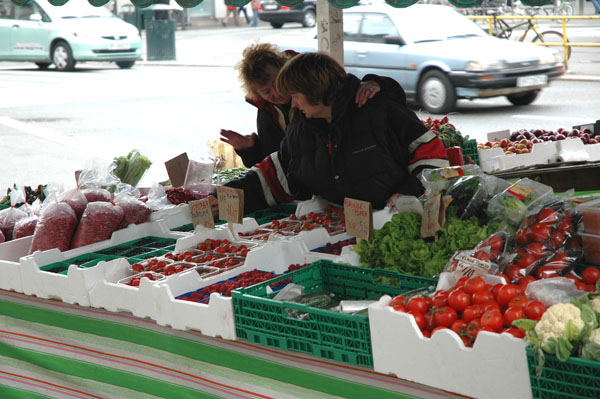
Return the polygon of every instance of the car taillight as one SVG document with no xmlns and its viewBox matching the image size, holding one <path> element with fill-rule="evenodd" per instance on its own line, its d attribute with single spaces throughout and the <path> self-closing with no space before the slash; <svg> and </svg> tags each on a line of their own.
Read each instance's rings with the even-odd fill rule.
<svg viewBox="0 0 600 399">
<path fill-rule="evenodd" d="M 281 6 L 280 9 L 283 10 L 292 10 L 293 8 L 294 7 Z"/>
</svg>

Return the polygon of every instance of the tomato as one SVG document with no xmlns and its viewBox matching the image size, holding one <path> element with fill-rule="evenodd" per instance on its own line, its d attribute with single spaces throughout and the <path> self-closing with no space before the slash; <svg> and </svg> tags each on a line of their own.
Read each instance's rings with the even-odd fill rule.
<svg viewBox="0 0 600 399">
<path fill-rule="evenodd" d="M 427 308 L 429 309 L 432 305 L 432 298 L 428 296 L 424 297 L 423 297 L 427 304 Z"/>
<path fill-rule="evenodd" d="M 526 248 L 527 251 L 531 254 L 537 259 L 539 259 L 545 256 L 547 251 L 543 244 L 534 241 L 534 242 L 529 243 Z"/>
<path fill-rule="evenodd" d="M 465 347 L 471 346 L 471 337 L 470 337 L 467 335 L 460 335 L 460 337 Z"/>
<path fill-rule="evenodd" d="M 505 272 L 511 282 L 517 281 L 525 275 L 526 275 L 526 271 L 517 265 L 513 265 L 508 268 Z"/>
<path fill-rule="evenodd" d="M 600 269 L 590 266 L 585 269 L 582 273 L 581 277 L 583 282 L 587 284 L 593 284 L 595 285 L 598 280 L 599 278 L 600 280 Z"/>
<path fill-rule="evenodd" d="M 523 306 L 509 306 L 504 313 L 504 321 L 507 326 L 512 326 L 512 322 L 515 320 L 521 319 L 526 317 L 526 314 Z"/>
<path fill-rule="evenodd" d="M 541 209 L 538 213 L 536 218 L 538 222 L 553 225 L 558 221 L 558 213 L 553 209 L 548 207 Z"/>
<path fill-rule="evenodd" d="M 535 223 L 529 228 L 530 230 L 531 240 L 539 242 L 543 242 L 549 239 L 551 235 L 551 228 L 549 225 L 542 223 Z"/>
<path fill-rule="evenodd" d="M 389 305 L 393 307 L 399 305 L 404 305 L 406 301 L 403 295 L 396 295 L 392 300 Z"/>
<path fill-rule="evenodd" d="M 484 314 L 487 311 L 491 310 L 495 310 L 493 309 L 500 311 L 501 309 L 500 305 L 495 301 L 489 301 L 487 302 L 482 304 Z"/>
<path fill-rule="evenodd" d="M 525 295 L 521 294 L 514 297 L 508 302 L 507 307 L 507 308 L 512 307 L 518 307 L 516 306 L 524 307 L 529 301 L 527 297 Z"/>
<path fill-rule="evenodd" d="M 420 297 L 414 297 L 409 299 L 406 305 L 406 307 L 409 312 L 413 311 L 421 313 L 425 313 L 428 309 L 427 303 L 424 298 Z"/>
<path fill-rule="evenodd" d="M 546 307 L 542 302 L 538 301 L 531 301 L 524 307 L 526 317 L 529 319 L 534 320 L 540 320 L 543 314 L 546 310 Z"/>
<path fill-rule="evenodd" d="M 451 307 L 447 306 L 443 306 L 435 311 L 433 315 L 434 322 L 435 326 L 442 326 L 449 327 L 453 322 L 457 320 L 458 316 L 456 311 Z"/>
<path fill-rule="evenodd" d="M 496 333 L 496 331 L 492 328 L 488 326 L 483 326 L 485 327 L 481 327 L 480 332 L 482 331 L 486 331 L 494 333 Z"/>
<path fill-rule="evenodd" d="M 494 300 L 494 298 L 493 294 L 489 291 L 484 290 L 480 290 L 480 291 L 475 292 L 472 297 L 471 300 L 473 304 L 482 304 L 486 302 Z"/>
<path fill-rule="evenodd" d="M 430 338 L 431 334 L 432 333 L 428 330 L 421 330 L 422 335 L 427 338 Z"/>
<path fill-rule="evenodd" d="M 474 258 L 484 261 L 490 261 L 491 258 L 490 257 L 489 253 L 479 250 L 481 251 L 476 251 L 473 255 Z"/>
<path fill-rule="evenodd" d="M 575 275 L 571 273 L 568 274 L 564 275 L 563 277 L 573 280 L 574 282 L 578 282 L 583 281 L 580 279 Z"/>
<path fill-rule="evenodd" d="M 585 284 L 585 286 L 584 290 L 587 292 L 595 292 L 596 290 L 596 286 L 593 284 Z"/>
<path fill-rule="evenodd" d="M 530 232 L 527 228 L 520 228 L 516 233 L 516 240 L 519 245 L 524 246 L 530 242 L 531 241 Z"/>
<path fill-rule="evenodd" d="M 497 299 L 498 292 L 501 287 L 505 285 L 505 284 L 498 283 L 492 287 L 491 293 L 493 294 L 494 299 Z"/>
<path fill-rule="evenodd" d="M 582 291 L 586 291 L 586 284 L 583 282 L 575 282 L 575 285 L 578 290 Z"/>
<path fill-rule="evenodd" d="M 478 276 L 470 278 L 465 284 L 465 288 L 464 286 L 465 291 L 469 294 L 473 294 L 478 291 L 484 289 L 486 283 L 485 282 L 482 277 Z"/>
<path fill-rule="evenodd" d="M 504 284 L 508 284 L 510 282 L 508 276 L 506 274 L 502 273 L 496 273 L 496 275 L 502 278 L 503 280 L 504 278 Z"/>
<path fill-rule="evenodd" d="M 535 272 L 535 278 L 539 280 L 547 278 L 555 277 L 559 276 L 559 275 L 556 268 L 555 268 L 551 266 L 546 265 L 539 267 Z"/>
<path fill-rule="evenodd" d="M 458 311 L 462 311 L 471 304 L 471 296 L 464 291 L 460 289 L 456 289 L 450 293 L 448 297 L 448 304 L 453 308 Z"/>
<path fill-rule="evenodd" d="M 442 307 L 448 305 L 448 295 L 449 295 L 448 291 L 437 291 L 432 298 L 432 306 L 438 307 Z"/>
<path fill-rule="evenodd" d="M 527 269 L 535 265 L 536 259 L 533 254 L 527 253 L 520 257 L 520 258 L 517 263 L 518 266 L 522 269 Z"/>
<path fill-rule="evenodd" d="M 425 318 L 423 314 L 423 313 L 415 311 L 409 311 L 408 314 L 411 314 L 414 318 L 416 323 L 419 328 L 419 329 L 423 330 L 425 326 Z"/>
<path fill-rule="evenodd" d="M 481 327 L 490 327 L 494 331 L 499 331 L 503 326 L 504 320 L 502 315 L 499 311 L 495 310 L 491 310 L 484 313 L 480 320 Z"/>
<path fill-rule="evenodd" d="M 523 292 L 525 292 L 527 285 L 531 282 L 536 281 L 536 279 L 534 276 L 528 275 L 530 276 L 526 276 L 520 279 L 518 283 L 521 288 Z"/>
<path fill-rule="evenodd" d="M 441 330 L 448 329 L 448 327 L 442 326 L 439 326 L 435 327 L 431 332 L 432 337 L 436 332 Z"/>
<path fill-rule="evenodd" d="M 489 246 L 492 251 L 497 252 L 502 252 L 504 248 L 504 241 L 502 237 L 496 235 L 492 235 L 486 240 L 482 246 L 483 247 Z"/>
<path fill-rule="evenodd" d="M 470 321 L 467 327 L 465 332 L 472 338 L 470 342 L 472 343 L 472 342 L 477 336 L 481 328 L 481 324 L 479 320 L 474 320 Z"/>
<path fill-rule="evenodd" d="M 563 234 L 567 235 L 571 235 L 574 229 L 574 226 L 571 220 L 564 218 L 559 222 L 557 226 L 557 230 L 561 231 Z"/>
<path fill-rule="evenodd" d="M 504 333 L 508 333 L 512 335 L 517 338 L 524 338 L 525 336 L 525 334 L 523 330 L 515 327 L 509 327 L 504 329 L 503 328 L 500 332 L 501 334 Z"/>
<path fill-rule="evenodd" d="M 464 320 L 460 319 L 458 319 L 452 323 L 450 327 L 450 329 L 457 333 L 460 336 L 464 331 L 467 327 L 468 323 Z"/>
<path fill-rule="evenodd" d="M 483 312 L 483 308 L 479 305 L 471 305 L 466 308 L 463 312 L 462 317 L 466 322 L 469 322 L 473 320 L 477 320 L 482 316 Z"/>
<path fill-rule="evenodd" d="M 397 305 L 392 308 L 396 311 L 403 312 L 407 312 L 407 310 L 405 306 L 406 305 Z"/>
<path fill-rule="evenodd" d="M 520 286 L 515 284 L 508 284 L 501 287 L 498 293 L 497 301 L 501 306 L 505 306 L 515 297 L 524 294 Z"/>
<path fill-rule="evenodd" d="M 469 277 L 465 276 L 463 276 L 457 281 L 454 287 L 455 288 L 460 288 L 464 287 L 465 283 L 469 280 Z"/>
<path fill-rule="evenodd" d="M 551 237 L 551 242 L 554 247 L 557 248 L 564 246 L 565 242 L 565 235 L 560 231 L 556 231 Z"/>
</svg>

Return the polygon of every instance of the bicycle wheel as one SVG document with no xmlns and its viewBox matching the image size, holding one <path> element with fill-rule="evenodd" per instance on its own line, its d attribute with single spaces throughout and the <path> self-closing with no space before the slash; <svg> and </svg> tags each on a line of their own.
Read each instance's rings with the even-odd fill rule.
<svg viewBox="0 0 600 399">
<path fill-rule="evenodd" d="M 533 38 L 532 42 L 537 42 L 540 40 L 545 43 L 552 43 L 563 44 L 563 34 L 556 31 L 545 31 L 540 33 L 541 38 L 537 35 Z M 558 51 L 558 54 L 563 63 L 565 62 L 564 50 L 562 46 L 551 46 L 546 46 Z M 569 45 L 567 48 L 567 62 L 570 58 L 572 49 Z"/>
<path fill-rule="evenodd" d="M 574 9 L 572 5 L 568 2 L 563 2 L 557 7 L 556 12 L 557 10 L 557 15 L 566 16 L 570 16 L 574 15 Z"/>
</svg>

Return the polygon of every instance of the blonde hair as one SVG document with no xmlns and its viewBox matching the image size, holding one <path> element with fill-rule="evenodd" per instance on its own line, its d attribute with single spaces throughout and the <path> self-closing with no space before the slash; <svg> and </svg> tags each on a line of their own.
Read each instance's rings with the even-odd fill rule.
<svg viewBox="0 0 600 399">
<path fill-rule="evenodd" d="M 300 54 L 291 59 L 282 67 L 276 80 L 275 88 L 282 95 L 290 95 L 296 93 L 302 94 L 310 104 L 315 105 L 323 104 L 327 106 L 332 105 L 338 92 L 342 89 L 346 75 L 344 68 L 333 58 L 327 54 L 316 52 L 309 52 Z"/>
<path fill-rule="evenodd" d="M 255 86 L 265 86 L 268 82 L 267 70 L 268 66 L 273 66 L 278 72 L 292 55 L 279 51 L 278 46 L 268 43 L 255 43 L 245 48 L 242 54 L 243 56 L 242 60 L 236 64 L 235 69 L 239 70 L 239 78 L 242 83 L 242 87 L 249 98 L 254 99 L 259 99 L 260 95 L 255 90 Z"/>
</svg>

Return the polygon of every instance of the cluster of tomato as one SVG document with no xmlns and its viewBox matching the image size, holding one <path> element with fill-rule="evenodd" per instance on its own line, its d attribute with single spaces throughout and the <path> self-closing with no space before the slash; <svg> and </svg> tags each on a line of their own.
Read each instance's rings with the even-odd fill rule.
<svg viewBox="0 0 600 399">
<path fill-rule="evenodd" d="M 473 250 L 461 251 L 458 252 L 451 258 L 445 271 L 455 272 L 459 269 L 460 261 L 458 255 L 467 254 L 478 260 L 489 263 L 489 270 L 494 273 L 499 270 L 499 264 L 504 254 L 507 243 L 508 235 L 504 232 L 497 232 L 479 243 Z"/>
<path fill-rule="evenodd" d="M 134 263 L 131 267 L 134 272 L 150 272 L 159 273 L 165 276 L 167 276 L 185 271 L 196 266 L 196 263 L 191 262 L 173 261 L 172 259 L 157 257 L 142 263 Z"/>
<path fill-rule="evenodd" d="M 218 254 L 232 254 L 237 256 L 246 257 L 249 250 L 248 246 L 244 244 L 237 245 L 232 243 L 226 239 L 221 240 L 211 239 L 207 239 L 197 245 L 197 249 L 205 251 L 212 251 Z"/>
<path fill-rule="evenodd" d="M 335 243 L 328 243 L 323 247 L 319 247 L 311 250 L 312 252 L 316 252 L 329 254 L 336 255 L 340 255 L 343 247 L 350 245 L 355 245 L 357 241 L 356 242 L 356 238 L 350 238 L 352 239 L 342 240 Z"/>
<path fill-rule="evenodd" d="M 129 281 L 125 281 L 122 283 L 129 286 L 138 287 L 140 284 L 140 280 L 143 278 L 149 279 L 151 281 L 155 281 L 163 279 L 165 277 L 161 274 L 158 274 L 150 272 L 145 272 L 140 274 L 132 276 L 132 277 L 127 280 Z"/>
<path fill-rule="evenodd" d="M 506 257 L 506 263 L 503 270 L 510 281 L 515 282 L 525 276 L 532 275 L 537 279 L 556 277 L 568 273 L 581 258 L 583 254 L 581 239 L 576 233 L 578 224 L 581 219 L 579 212 L 564 208 L 564 202 L 556 205 L 544 207 L 536 214 L 528 216 L 522 223 L 515 236 L 518 246 L 511 255 Z"/>
<path fill-rule="evenodd" d="M 302 221 L 299 225 L 293 227 L 292 231 L 297 233 L 301 231 L 311 230 L 320 227 L 324 227 L 329 233 L 342 231 L 345 230 L 345 224 L 343 208 L 336 207 L 329 204 L 324 211 L 318 212 L 311 212 L 305 215 L 299 217 L 293 214 L 289 217 L 290 220 L 295 221 Z"/>
<path fill-rule="evenodd" d="M 461 338 L 465 346 L 472 346 L 479 332 L 486 331 L 497 333 L 508 333 L 519 338 L 524 338 L 524 331 L 511 325 L 513 321 L 524 318 L 539 320 L 546 309 L 543 303 L 536 301 L 529 301 L 524 293 L 526 284 L 501 284 L 491 285 L 486 283 L 482 277 L 478 276 L 472 278 L 462 277 L 450 290 L 438 290 L 430 297 L 418 296 L 407 299 L 400 295 L 394 298 L 390 304 L 396 311 L 406 312 L 412 315 L 424 336 L 429 337 L 439 330 L 444 329 L 451 329 Z"/>
</svg>

